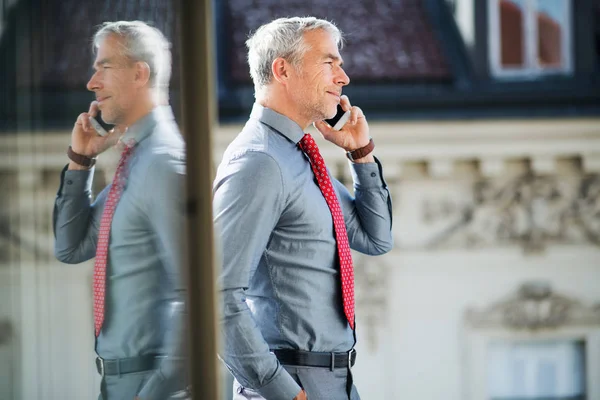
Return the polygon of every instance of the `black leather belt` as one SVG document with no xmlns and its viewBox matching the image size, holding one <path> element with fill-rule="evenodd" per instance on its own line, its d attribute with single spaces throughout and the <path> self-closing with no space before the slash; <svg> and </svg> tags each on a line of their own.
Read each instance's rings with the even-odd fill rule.
<svg viewBox="0 0 600 400">
<path fill-rule="evenodd" d="M 116 359 L 103 359 L 97 356 L 95 361 L 97 370 L 100 375 L 118 375 L 130 373 L 146 371 L 154 369 L 156 365 L 156 360 L 161 357 L 160 355 L 153 354 L 136 357 Z"/>
<path fill-rule="evenodd" d="M 330 353 L 324 352 L 311 352 L 298 350 L 284 349 L 279 349 L 277 350 L 272 350 L 281 364 L 287 365 L 304 366 L 321 367 L 328 368 L 332 371 L 337 368 L 350 368 L 355 364 L 356 358 L 356 350 L 354 349 L 347 352 L 334 352 Z M 350 366 L 348 363 L 350 359 Z"/>
</svg>

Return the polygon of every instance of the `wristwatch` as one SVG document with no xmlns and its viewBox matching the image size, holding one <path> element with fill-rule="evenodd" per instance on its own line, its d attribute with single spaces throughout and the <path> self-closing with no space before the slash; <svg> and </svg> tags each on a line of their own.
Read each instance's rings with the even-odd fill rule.
<svg viewBox="0 0 600 400">
<path fill-rule="evenodd" d="M 93 167 L 96 163 L 96 158 L 87 157 L 87 156 L 76 153 L 73 151 L 71 146 L 69 146 L 67 151 L 67 155 L 70 160 L 82 166 L 89 168 Z"/>
<path fill-rule="evenodd" d="M 354 151 L 347 151 L 346 154 L 347 158 L 352 161 L 362 158 L 369 154 L 373 151 L 375 146 L 372 138 L 370 138 L 369 143 L 365 146 L 361 148 L 353 150 Z"/>
</svg>

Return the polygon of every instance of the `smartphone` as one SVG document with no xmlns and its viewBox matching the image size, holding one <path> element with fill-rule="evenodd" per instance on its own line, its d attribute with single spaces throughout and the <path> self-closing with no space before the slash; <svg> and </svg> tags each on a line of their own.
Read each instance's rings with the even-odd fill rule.
<svg viewBox="0 0 600 400">
<path fill-rule="evenodd" d="M 335 116 L 333 118 L 329 119 L 325 119 L 325 123 L 326 122 L 335 130 L 340 130 L 345 124 L 349 119 L 351 113 L 350 109 L 349 111 L 344 111 L 339 103 L 337 106 L 337 112 Z"/>
<path fill-rule="evenodd" d="M 92 125 L 96 131 L 100 136 L 106 136 L 110 130 L 114 129 L 114 125 L 110 124 L 107 123 L 103 121 L 101 115 L 101 111 L 99 110 L 95 118 L 94 117 L 90 117 L 90 121 Z"/>
</svg>

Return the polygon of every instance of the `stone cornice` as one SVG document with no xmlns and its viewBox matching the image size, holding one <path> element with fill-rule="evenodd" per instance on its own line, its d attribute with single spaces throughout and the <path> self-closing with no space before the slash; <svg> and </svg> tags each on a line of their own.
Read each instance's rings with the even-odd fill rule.
<svg viewBox="0 0 600 400">
<path fill-rule="evenodd" d="M 600 118 L 563 119 L 520 120 L 516 119 L 505 120 L 389 122 L 374 121 L 369 125 L 376 144 L 375 154 L 384 162 L 387 178 L 393 181 L 397 178 L 407 179 L 439 178 L 450 177 L 469 163 L 476 163 L 476 172 L 484 176 L 499 176 L 505 172 L 507 161 L 529 159 L 534 173 L 553 173 L 558 160 L 576 156 L 580 158 L 585 172 L 600 172 Z M 32 164 L 36 168 L 59 169 L 66 164 L 65 149 L 69 142 L 70 131 L 54 131 L 42 133 L 3 133 L 0 137 L 0 170 L 23 169 Z M 242 128 L 242 124 L 229 124 L 216 127 L 213 139 L 213 152 L 215 164 L 219 162 L 226 147 Z M 343 152 L 331 144 L 324 141 L 315 130 L 311 128 L 326 160 L 332 169 L 344 169 L 347 162 Z M 116 156 L 108 153 L 99 160 L 99 167 L 112 165 Z"/>
</svg>

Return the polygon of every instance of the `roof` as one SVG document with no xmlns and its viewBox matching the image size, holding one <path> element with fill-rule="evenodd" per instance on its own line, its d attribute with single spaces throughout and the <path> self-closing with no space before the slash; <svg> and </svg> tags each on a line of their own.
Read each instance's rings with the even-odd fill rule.
<svg viewBox="0 0 600 400">
<path fill-rule="evenodd" d="M 431 23 L 425 11 L 422 0 L 355 0 L 351 3 L 327 0 L 290 0 L 283 2 L 276 0 L 228 0 L 223 7 L 226 39 L 227 43 L 223 47 L 228 49 L 228 63 L 233 81 L 242 83 L 250 81 L 246 58 L 245 40 L 250 32 L 254 32 L 261 25 L 279 17 L 300 16 L 309 15 L 333 21 L 345 35 L 345 45 L 342 51 L 346 71 L 353 82 L 368 81 L 434 80 L 449 79 L 451 75 L 440 44 L 434 35 Z"/>
<path fill-rule="evenodd" d="M 221 10 L 226 38 L 222 45 L 227 51 L 227 62 L 220 66 L 223 73 L 235 83 L 249 83 L 250 79 L 246 59 L 245 39 L 261 25 L 279 17 L 311 15 L 333 21 L 344 33 L 346 44 L 342 52 L 347 72 L 354 82 L 369 81 L 435 80 L 450 78 L 450 72 L 440 44 L 434 36 L 432 27 L 421 0 L 355 0 L 352 5 L 328 0 L 290 0 L 283 2 L 276 0 L 231 0 L 217 3 L 217 9 Z M 35 87 L 66 89 L 84 89 L 92 71 L 91 39 L 98 25 L 105 21 L 138 19 L 150 23 L 158 28 L 171 40 L 174 63 L 172 85 L 178 88 L 179 70 L 177 66 L 180 52 L 177 28 L 177 2 L 161 0 L 110 0 L 86 3 L 85 8 L 77 0 L 30 0 L 18 2 L 0 46 L 5 47 L 13 40 L 22 48 L 24 38 L 17 34 L 17 23 L 27 15 L 27 2 L 37 9 L 42 18 L 33 21 L 35 27 L 30 47 L 37 49 L 34 72 L 20 77 L 18 87 Z M 31 54 L 21 51 L 16 65 L 29 64 Z"/>
</svg>

